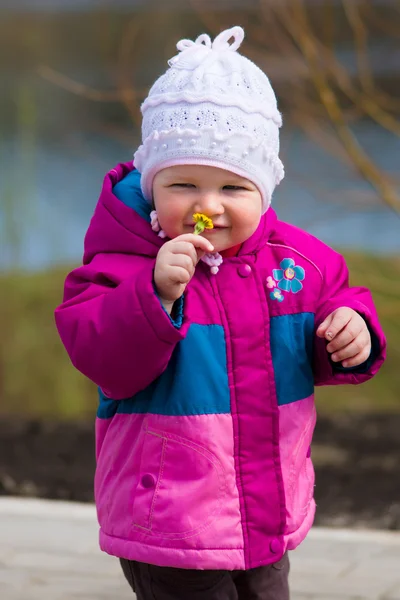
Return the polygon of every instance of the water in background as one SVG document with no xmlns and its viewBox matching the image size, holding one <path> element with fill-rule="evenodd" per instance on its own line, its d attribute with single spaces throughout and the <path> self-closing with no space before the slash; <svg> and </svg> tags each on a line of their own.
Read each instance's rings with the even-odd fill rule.
<svg viewBox="0 0 400 600">
<path fill-rule="evenodd" d="M 0 269 L 18 267 L 36 269 L 59 263 L 78 263 L 82 257 L 83 238 L 99 194 L 104 174 L 117 163 L 130 160 L 139 141 L 138 135 L 124 108 L 118 104 L 96 103 L 69 93 L 44 80 L 34 69 L 18 62 L 0 64 L 0 88 L 8 93 L 0 95 Z M 360 249 L 373 253 L 392 254 L 400 252 L 400 220 L 378 197 L 370 185 L 361 180 L 353 168 L 331 156 L 299 130 L 285 123 L 282 132 L 282 156 L 287 176 L 274 193 L 273 204 L 280 218 L 303 228 L 335 247 Z M 367 120 L 354 125 L 354 131 L 361 144 L 380 167 L 397 178 L 400 152 L 400 139 Z M 110 84 L 103 67 L 92 62 L 88 65 L 75 60 L 68 70 L 68 58 L 64 57 L 62 68 L 72 78 L 100 88 Z"/>
</svg>

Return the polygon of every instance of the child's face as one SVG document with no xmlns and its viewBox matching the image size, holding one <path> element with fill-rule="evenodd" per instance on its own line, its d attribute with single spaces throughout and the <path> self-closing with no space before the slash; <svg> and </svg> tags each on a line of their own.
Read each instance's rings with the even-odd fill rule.
<svg viewBox="0 0 400 600">
<path fill-rule="evenodd" d="M 202 213 L 211 218 L 214 224 L 214 229 L 204 231 L 203 235 L 211 241 L 216 251 L 222 251 L 242 243 L 252 235 L 259 225 L 262 209 L 262 199 L 258 188 L 251 182 L 229 171 L 213 167 L 197 165 L 186 165 L 169 167 L 158 172 L 153 181 L 153 198 L 160 225 L 170 239 L 183 234 L 192 233 L 194 228 L 193 213 Z"/>
</svg>

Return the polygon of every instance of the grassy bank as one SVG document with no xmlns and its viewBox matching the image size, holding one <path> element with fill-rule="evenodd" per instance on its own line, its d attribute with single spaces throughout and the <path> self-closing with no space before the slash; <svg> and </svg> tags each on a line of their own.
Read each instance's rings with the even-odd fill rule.
<svg viewBox="0 0 400 600">
<path fill-rule="evenodd" d="M 53 312 L 55 306 L 60 303 L 66 268 L 60 268 L 37 274 L 16 273 L 0 275 L 0 285 L 3 292 L 0 299 L 0 411 L 4 413 L 23 414 L 62 418 L 81 418 L 92 417 L 97 405 L 96 388 L 72 367 L 58 338 L 54 323 Z M 335 411 L 400 412 L 400 260 L 393 258 L 377 258 L 353 253 L 346 256 L 352 275 L 352 283 L 369 287 L 373 293 L 384 328 L 387 333 L 389 346 L 387 361 L 378 377 L 365 385 L 318 389 L 317 399 L 320 411 L 325 413 Z"/>
<path fill-rule="evenodd" d="M 388 352 L 387 359 L 378 376 L 361 386 L 344 386 L 319 389 L 317 393 L 318 411 L 328 413 L 333 411 L 390 412 L 400 413 L 400 265 L 400 259 L 393 257 L 380 258 L 352 253 L 345 253 L 351 276 L 351 284 L 365 286 L 371 290 L 376 304 L 380 319 L 388 340 Z"/>
</svg>

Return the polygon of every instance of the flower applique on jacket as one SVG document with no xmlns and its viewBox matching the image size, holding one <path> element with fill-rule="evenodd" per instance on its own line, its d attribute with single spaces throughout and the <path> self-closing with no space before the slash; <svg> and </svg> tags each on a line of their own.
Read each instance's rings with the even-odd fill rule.
<svg viewBox="0 0 400 600">
<path fill-rule="evenodd" d="M 281 302 L 283 301 L 285 296 L 281 292 L 281 291 L 295 294 L 302 290 L 303 286 L 302 282 L 305 278 L 305 271 L 303 267 L 296 265 L 294 260 L 290 258 L 285 258 L 280 263 L 280 269 L 273 269 L 272 276 L 268 276 L 266 282 L 267 287 L 272 290 L 270 294 L 271 299 Z"/>
</svg>

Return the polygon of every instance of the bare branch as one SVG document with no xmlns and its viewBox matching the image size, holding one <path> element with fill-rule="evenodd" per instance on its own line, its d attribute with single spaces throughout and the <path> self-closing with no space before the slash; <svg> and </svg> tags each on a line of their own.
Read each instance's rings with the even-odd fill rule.
<svg viewBox="0 0 400 600">
<path fill-rule="evenodd" d="M 360 82 L 364 90 L 371 93 L 374 88 L 374 81 L 368 58 L 368 33 L 364 23 L 361 17 L 358 4 L 347 0 L 342 0 L 343 9 L 352 28 L 354 36 L 355 46 L 355 50 L 357 59 Z"/>
<path fill-rule="evenodd" d="M 141 97 L 145 97 L 145 91 L 134 91 L 132 88 L 106 91 L 98 90 L 69 78 L 58 71 L 46 65 L 39 65 L 36 70 L 39 76 L 53 84 L 69 92 L 96 102 L 121 102 L 122 98 L 129 96 L 133 101 Z"/>
<path fill-rule="evenodd" d="M 388 20 L 380 14 L 379 9 L 375 10 L 375 8 L 372 3 L 367 3 L 364 8 L 364 9 L 370 17 L 370 19 L 374 24 L 379 29 L 384 33 L 390 36 L 395 37 L 400 37 L 400 28 L 398 23 L 398 19 Z M 397 12 L 400 11 L 400 3 L 398 0 L 398 7 L 392 7 L 397 9 Z"/>
<path fill-rule="evenodd" d="M 119 56 L 117 74 L 117 80 L 118 90 L 121 96 L 121 100 L 136 127 L 140 129 L 141 120 L 140 107 L 137 95 L 132 88 L 132 82 L 129 87 L 128 83 L 134 72 L 134 61 L 131 51 L 136 39 L 141 23 L 135 15 L 127 24 L 123 33 L 119 49 Z"/>
<path fill-rule="evenodd" d="M 400 200 L 388 177 L 382 173 L 361 147 L 353 134 L 346 124 L 343 114 L 334 92 L 329 85 L 323 68 L 321 64 L 317 45 L 311 31 L 304 5 L 303 0 L 292 0 L 297 24 L 296 28 L 291 27 L 292 32 L 303 51 L 310 67 L 310 72 L 313 82 L 327 113 L 335 127 L 339 137 L 357 169 L 377 190 L 386 204 L 394 210 L 396 214 L 400 214 Z"/>
<path fill-rule="evenodd" d="M 318 51 L 324 59 L 327 69 L 335 77 L 335 81 L 341 91 L 345 93 L 350 100 L 360 109 L 384 128 L 393 133 L 400 136 L 400 123 L 390 114 L 378 105 L 374 97 L 369 96 L 366 92 L 361 92 L 356 89 L 353 84 L 349 74 L 336 58 L 334 54 L 316 39 L 311 32 L 307 33 L 312 38 L 312 42 L 318 47 Z"/>
</svg>

